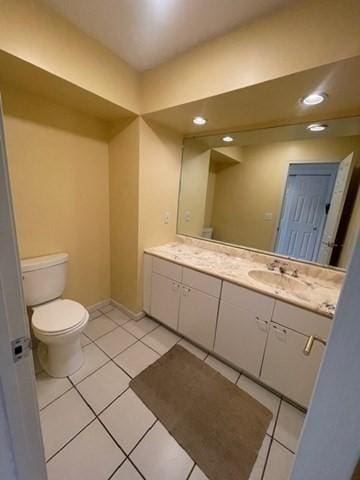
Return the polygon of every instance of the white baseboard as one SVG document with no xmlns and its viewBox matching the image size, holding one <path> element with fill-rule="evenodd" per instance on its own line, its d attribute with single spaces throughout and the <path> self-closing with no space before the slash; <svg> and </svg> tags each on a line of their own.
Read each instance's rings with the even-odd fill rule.
<svg viewBox="0 0 360 480">
<path fill-rule="evenodd" d="M 111 298 L 111 302 L 110 302 L 113 306 L 117 308 L 125 314 L 132 319 L 137 321 L 141 319 L 146 315 L 144 311 L 138 312 L 140 313 L 135 313 L 132 311 L 128 309 L 119 303 L 112 299 Z"/>
<path fill-rule="evenodd" d="M 110 304 L 111 304 L 111 298 L 107 299 L 92 305 L 85 308 L 90 312 L 88 313 L 90 313 L 101 308 L 106 306 Z"/>
</svg>

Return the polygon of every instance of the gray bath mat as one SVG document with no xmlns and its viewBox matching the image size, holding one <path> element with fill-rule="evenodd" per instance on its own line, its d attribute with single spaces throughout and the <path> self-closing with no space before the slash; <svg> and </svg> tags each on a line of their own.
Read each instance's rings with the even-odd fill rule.
<svg viewBox="0 0 360 480">
<path fill-rule="evenodd" d="M 272 417 L 272 413 L 252 397 L 182 347 L 177 345 L 131 381 L 130 386 L 207 476 L 211 480 L 248 480 Z"/>
</svg>

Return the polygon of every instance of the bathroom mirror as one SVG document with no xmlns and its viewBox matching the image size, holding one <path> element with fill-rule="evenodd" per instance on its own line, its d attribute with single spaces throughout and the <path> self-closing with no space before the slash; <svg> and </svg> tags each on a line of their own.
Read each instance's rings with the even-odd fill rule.
<svg viewBox="0 0 360 480">
<path fill-rule="evenodd" d="M 255 130 L 185 138 L 184 143 L 178 213 L 178 233 L 182 234 L 273 253 L 306 261 L 346 268 L 360 223 L 360 195 L 359 190 L 360 168 L 360 116 L 312 123 L 318 126 L 310 129 L 308 123 Z"/>
</svg>

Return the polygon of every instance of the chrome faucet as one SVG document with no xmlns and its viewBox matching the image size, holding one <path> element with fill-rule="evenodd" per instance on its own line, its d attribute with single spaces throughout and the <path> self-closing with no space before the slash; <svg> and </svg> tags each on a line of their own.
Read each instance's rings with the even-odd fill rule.
<svg viewBox="0 0 360 480">
<path fill-rule="evenodd" d="M 286 268 L 288 264 L 284 262 L 280 262 L 279 268 L 279 272 L 282 274 L 286 274 L 287 273 L 287 269 Z"/>
<path fill-rule="evenodd" d="M 280 273 L 282 274 L 286 274 L 287 273 L 287 269 L 286 268 L 288 264 L 289 263 L 279 261 L 279 260 L 276 259 L 271 262 L 272 263 L 267 264 L 267 269 L 270 271 L 275 271 L 276 268 L 278 268 Z"/>
<path fill-rule="evenodd" d="M 275 269 L 279 264 L 279 260 L 274 260 L 268 264 L 267 265 L 267 269 L 270 271 L 274 271 Z"/>
</svg>

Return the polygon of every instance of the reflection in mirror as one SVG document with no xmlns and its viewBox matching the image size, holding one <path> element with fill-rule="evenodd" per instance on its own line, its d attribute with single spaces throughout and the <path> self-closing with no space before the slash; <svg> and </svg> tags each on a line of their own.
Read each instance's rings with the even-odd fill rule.
<svg viewBox="0 0 360 480">
<path fill-rule="evenodd" d="M 360 116 L 323 122 L 327 127 L 322 131 L 310 131 L 307 124 L 270 128 L 247 132 L 232 133 L 228 135 L 232 140 L 224 142 L 224 134 L 184 139 L 184 145 L 178 215 L 178 233 L 267 251 L 304 260 L 346 268 L 360 223 L 360 196 L 359 189 L 360 167 Z"/>
</svg>

